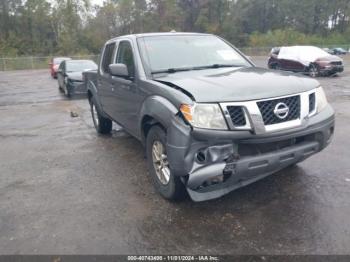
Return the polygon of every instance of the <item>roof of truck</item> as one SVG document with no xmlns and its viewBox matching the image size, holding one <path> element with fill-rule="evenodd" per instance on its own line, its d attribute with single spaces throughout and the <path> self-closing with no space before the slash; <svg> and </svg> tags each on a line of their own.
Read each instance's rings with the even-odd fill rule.
<svg viewBox="0 0 350 262">
<path fill-rule="evenodd" d="M 141 37 L 158 36 L 164 36 L 181 35 L 212 35 L 210 34 L 205 33 L 187 32 L 174 32 L 170 31 L 172 32 L 159 32 L 145 33 L 135 34 L 123 35 L 113 38 L 107 41 L 113 41 L 118 39 L 122 37 L 125 38 L 137 38 Z"/>
</svg>

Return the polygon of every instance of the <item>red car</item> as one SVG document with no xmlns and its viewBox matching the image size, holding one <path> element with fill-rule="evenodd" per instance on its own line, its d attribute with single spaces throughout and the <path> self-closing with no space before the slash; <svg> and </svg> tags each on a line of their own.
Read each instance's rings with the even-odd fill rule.
<svg viewBox="0 0 350 262">
<path fill-rule="evenodd" d="M 291 46 L 289 47 L 276 47 L 271 50 L 270 57 L 268 61 L 268 67 L 271 69 L 285 70 L 287 71 L 300 72 L 308 74 L 312 77 L 316 77 L 322 75 L 331 75 L 342 72 L 344 71 L 343 61 L 340 57 L 332 55 L 321 49 L 317 47 L 311 46 Z"/>
<path fill-rule="evenodd" d="M 49 62 L 51 76 L 54 78 L 57 78 L 57 73 L 59 66 L 61 62 L 67 60 L 71 60 L 71 58 L 67 57 L 56 57 L 52 58 L 52 59 L 50 63 Z"/>
</svg>

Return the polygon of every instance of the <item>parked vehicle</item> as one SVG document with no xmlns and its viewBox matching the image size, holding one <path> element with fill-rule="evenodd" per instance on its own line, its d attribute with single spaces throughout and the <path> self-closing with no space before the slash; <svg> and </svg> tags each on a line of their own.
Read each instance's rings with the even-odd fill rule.
<svg viewBox="0 0 350 262">
<path fill-rule="evenodd" d="M 50 73 L 52 77 L 53 78 L 57 78 L 57 73 L 59 66 L 61 62 L 67 60 L 71 60 L 71 58 L 67 57 L 54 57 L 49 64 L 50 68 Z"/>
<path fill-rule="evenodd" d="M 283 70 L 296 72 L 300 72 L 308 74 L 312 77 L 316 77 L 322 75 L 332 75 L 338 73 L 343 72 L 344 68 L 343 64 L 343 60 L 337 56 L 331 55 L 323 50 L 317 47 L 311 46 L 292 46 L 288 47 L 273 48 L 271 51 L 270 57 L 268 61 L 268 67 L 271 69 Z"/>
<path fill-rule="evenodd" d="M 82 71 L 96 70 L 98 68 L 97 64 L 91 60 L 66 60 L 61 63 L 57 72 L 58 83 L 60 91 L 64 92 L 67 97 L 69 97 L 73 94 L 82 93 L 87 93 L 86 85 L 84 85 Z"/>
<path fill-rule="evenodd" d="M 321 49 L 330 54 L 333 54 L 333 51 L 331 49 L 327 48 L 323 48 Z"/>
<path fill-rule="evenodd" d="M 331 53 L 334 55 L 343 55 L 347 54 L 347 51 L 345 49 L 341 48 L 333 48 L 332 50 L 331 48 Z"/>
<path fill-rule="evenodd" d="M 98 71 L 84 72 L 93 122 L 98 133 L 106 134 L 111 132 L 113 120 L 123 127 L 126 131 L 141 141 L 145 148 L 149 170 L 154 186 L 162 196 L 168 199 L 180 199 L 186 189 L 193 201 L 201 201 L 219 197 L 305 159 L 325 148 L 331 141 L 334 128 L 334 111 L 328 103 L 324 92 L 318 81 L 302 75 L 292 74 L 257 67 L 238 50 L 226 41 L 214 35 L 190 33 L 151 33 L 122 36 L 109 40 L 104 46 Z"/>
</svg>

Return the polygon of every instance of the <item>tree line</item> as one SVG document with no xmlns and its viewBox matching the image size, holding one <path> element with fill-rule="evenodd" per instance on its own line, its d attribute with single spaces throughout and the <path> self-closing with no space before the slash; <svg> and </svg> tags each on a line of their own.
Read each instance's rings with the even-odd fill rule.
<svg viewBox="0 0 350 262">
<path fill-rule="evenodd" d="M 0 5 L 0 57 L 7 57 L 23 55 L 78 54 L 99 53 L 101 47 L 106 40 L 123 34 L 149 32 L 161 32 L 173 30 L 180 31 L 214 33 L 227 39 L 237 46 L 269 46 L 287 44 L 313 44 L 317 45 L 350 44 L 350 0 L 105 0 L 102 6 L 93 6 L 89 0 L 1 0 Z"/>
</svg>

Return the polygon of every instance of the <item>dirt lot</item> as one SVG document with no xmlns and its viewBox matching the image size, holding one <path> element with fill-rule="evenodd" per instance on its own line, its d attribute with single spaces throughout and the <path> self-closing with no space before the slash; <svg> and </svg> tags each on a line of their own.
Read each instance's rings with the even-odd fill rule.
<svg viewBox="0 0 350 262">
<path fill-rule="evenodd" d="M 116 128 L 110 137 L 98 136 L 93 128 L 86 99 L 80 96 L 68 101 L 58 91 L 57 82 L 49 77 L 48 70 L 0 72 L 0 254 L 122 254 L 139 253 L 206 254 L 350 254 L 350 102 L 350 58 L 346 58 L 347 70 L 337 77 L 319 79 L 336 111 L 336 130 L 333 143 L 323 152 L 294 167 L 269 177 L 214 201 L 195 203 L 188 199 L 180 203 L 171 203 L 164 200 L 153 190 L 146 169 L 141 143 Z M 265 66 L 266 58 L 254 58 L 258 65 Z M 78 112 L 78 117 L 71 117 L 70 111 Z"/>
</svg>

